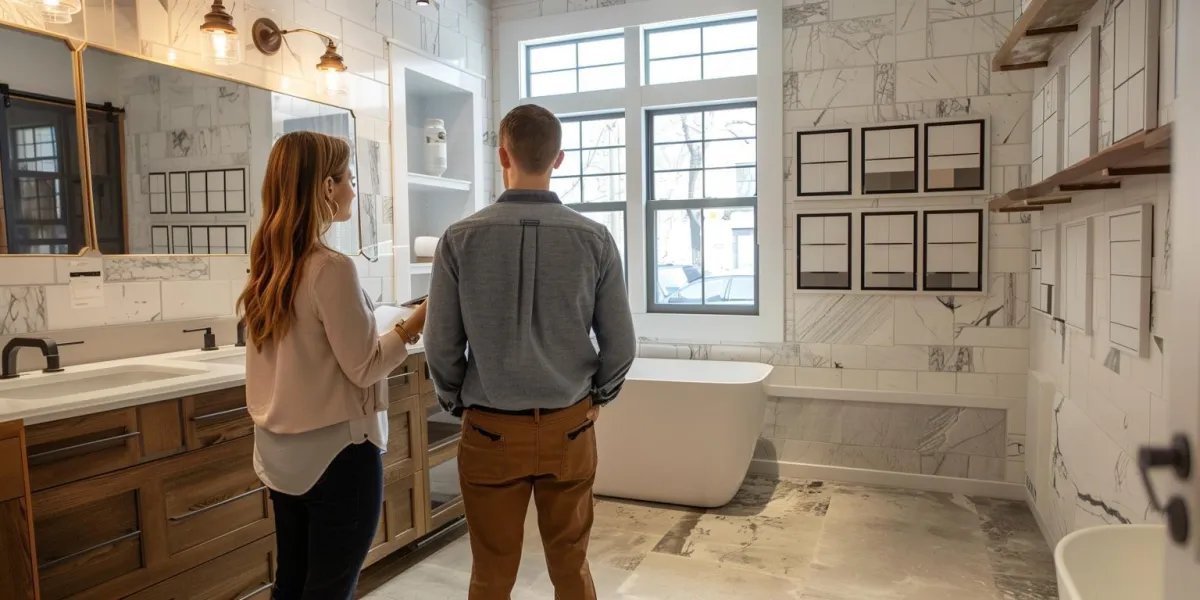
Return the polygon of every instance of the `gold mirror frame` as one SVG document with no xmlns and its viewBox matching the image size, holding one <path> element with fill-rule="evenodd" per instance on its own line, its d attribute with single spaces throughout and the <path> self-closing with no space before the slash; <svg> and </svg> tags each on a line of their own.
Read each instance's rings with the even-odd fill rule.
<svg viewBox="0 0 1200 600">
<path fill-rule="evenodd" d="M 3 21 L 0 27 L 12 29 L 62 41 L 71 53 L 72 74 L 75 97 L 75 112 L 78 141 L 84 222 L 84 245 L 76 254 L 24 254 L 18 255 L 0 254 L 0 260 L 9 257 L 42 257 L 103 256 L 98 246 L 98 234 L 95 221 L 92 179 L 90 136 L 88 129 L 86 93 L 83 62 L 84 50 L 92 48 L 116 55 L 148 62 L 248 86 L 269 92 L 290 95 L 285 92 L 275 90 L 227 76 L 173 63 L 70 37 Z M 160 257 L 224 257 L 245 255 L 209 254 L 165 255 L 161 254 L 121 254 L 116 256 L 135 258 Z M 355 225 L 358 232 L 360 245 L 356 254 L 371 262 L 376 262 L 380 256 L 368 256 L 363 245 L 362 218 L 360 214 Z M 353 109 L 329 104 L 301 96 L 292 96 L 297 98 L 346 110 L 352 119 L 353 126 L 357 131 L 357 117 Z M 355 147 L 353 151 L 357 154 L 358 135 L 355 130 Z M 253 232 L 249 233 L 247 243 L 252 239 Z"/>
</svg>

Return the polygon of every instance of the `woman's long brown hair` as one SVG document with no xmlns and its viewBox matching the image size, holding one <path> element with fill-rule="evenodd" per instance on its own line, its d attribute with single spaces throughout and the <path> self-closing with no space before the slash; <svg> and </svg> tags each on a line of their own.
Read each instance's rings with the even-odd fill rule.
<svg viewBox="0 0 1200 600">
<path fill-rule="evenodd" d="M 316 250 L 328 248 L 322 239 L 336 215 L 336 207 L 326 196 L 323 188 L 326 177 L 341 182 L 349 167 L 350 147 L 345 140 L 314 132 L 292 132 L 279 137 L 270 154 L 261 193 L 263 212 L 261 223 L 251 245 L 249 282 L 238 300 L 248 336 L 259 350 L 266 341 L 283 339 L 291 325 L 293 304 L 305 262 Z"/>
</svg>

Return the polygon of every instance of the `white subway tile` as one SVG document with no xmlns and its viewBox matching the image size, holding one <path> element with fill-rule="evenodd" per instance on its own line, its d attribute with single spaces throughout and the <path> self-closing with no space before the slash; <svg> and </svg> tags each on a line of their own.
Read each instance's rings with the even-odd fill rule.
<svg viewBox="0 0 1200 600">
<path fill-rule="evenodd" d="M 6 255 L 8 256 L 0 256 L 0 286 L 19 286 L 52 284 L 56 282 L 56 258 L 50 257 L 25 257 Z"/>
<path fill-rule="evenodd" d="M 833 388 L 838 388 L 842 387 L 841 370 L 830 368 L 818 368 L 796 367 L 796 385 L 808 387 Z"/>
<path fill-rule="evenodd" d="M 917 375 L 917 391 L 924 393 L 949 394 L 954 394 L 956 387 L 956 380 L 955 373 L 941 372 L 919 372 Z"/>
<path fill-rule="evenodd" d="M 878 389 L 878 372 L 873 370 L 851 369 L 841 369 L 841 379 L 842 387 L 846 389 L 862 389 L 873 390 Z"/>
<path fill-rule="evenodd" d="M 222 317 L 234 314 L 232 291 L 228 281 L 166 281 L 161 283 L 162 289 L 162 312 L 164 320 L 175 320 L 210 317 Z"/>
<path fill-rule="evenodd" d="M 1029 350 L 1010 348 L 983 348 L 981 364 L 976 366 L 978 372 L 1002 374 L 1026 374 L 1029 370 Z"/>
<path fill-rule="evenodd" d="M 957 373 L 957 394 L 988 396 L 996 396 L 997 379 L 996 375 L 972 373 Z"/>
<path fill-rule="evenodd" d="M 886 391 L 917 391 L 917 373 L 913 371 L 879 371 L 878 376 L 878 389 Z"/>
</svg>

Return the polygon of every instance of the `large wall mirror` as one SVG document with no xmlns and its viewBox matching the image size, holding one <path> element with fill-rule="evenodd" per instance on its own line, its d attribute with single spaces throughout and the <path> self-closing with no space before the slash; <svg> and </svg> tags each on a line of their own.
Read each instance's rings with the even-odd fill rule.
<svg viewBox="0 0 1200 600">
<path fill-rule="evenodd" d="M 0 230 L 0 254 L 76 254 L 87 245 L 87 222 L 83 203 L 80 140 L 77 122 L 72 53 L 65 41 L 0 26 L 0 109 Z"/>
<path fill-rule="evenodd" d="M 245 254 L 261 216 L 260 190 L 271 145 L 284 133 L 307 130 L 345 138 L 354 146 L 355 116 L 346 110 L 170 66 L 89 47 L 82 53 L 93 183 L 93 204 L 97 246 L 103 254 Z M 362 248 L 374 248 L 374 219 L 359 219 L 364 212 L 373 216 L 373 209 L 358 212 L 350 222 L 335 225 L 327 234 L 327 243 L 346 254 L 359 254 Z"/>
</svg>

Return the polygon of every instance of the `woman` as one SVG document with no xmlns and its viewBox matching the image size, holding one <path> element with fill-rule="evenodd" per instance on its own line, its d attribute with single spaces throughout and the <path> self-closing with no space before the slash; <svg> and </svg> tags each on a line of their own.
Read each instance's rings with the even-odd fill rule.
<svg viewBox="0 0 1200 600">
<path fill-rule="evenodd" d="M 299 131 L 282 136 L 271 151 L 262 191 L 263 219 L 252 244 L 250 279 L 239 300 L 249 340 L 246 362 L 247 404 L 255 425 L 255 470 L 270 490 L 275 516 L 278 565 L 273 600 L 347 600 L 353 597 L 359 573 L 377 528 L 382 504 L 382 450 L 387 449 L 387 397 L 381 381 L 407 358 L 406 344 L 415 344 L 424 324 L 424 304 L 387 334 L 378 335 L 371 302 L 361 289 L 352 259 L 327 247 L 321 239 L 332 223 L 350 220 L 355 193 L 349 166 L 351 148 L 344 140 L 317 133 Z"/>
</svg>

